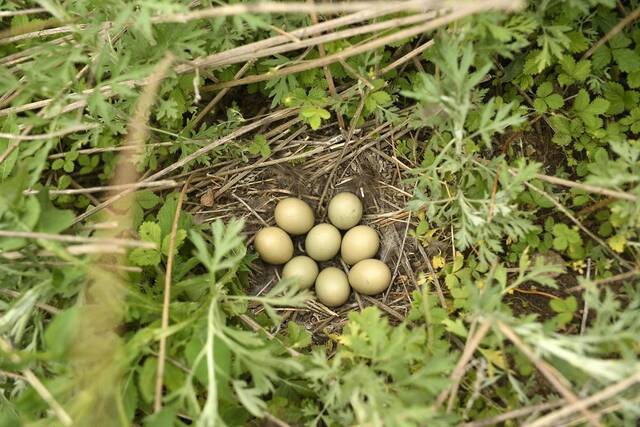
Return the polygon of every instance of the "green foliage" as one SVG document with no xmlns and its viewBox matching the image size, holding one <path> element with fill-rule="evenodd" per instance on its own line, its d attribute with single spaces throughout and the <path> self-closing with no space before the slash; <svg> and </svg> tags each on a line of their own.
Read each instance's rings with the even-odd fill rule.
<svg viewBox="0 0 640 427">
<path fill-rule="evenodd" d="M 547 112 L 549 110 L 555 110 L 559 109 L 564 105 L 564 101 L 561 95 L 553 92 L 553 86 L 551 82 L 545 82 L 539 86 L 536 92 L 536 98 L 534 101 L 534 106 L 538 112 L 543 113 Z"/>
<path fill-rule="evenodd" d="M 319 415 L 319 419 L 327 423 L 337 423 L 344 425 L 369 423 L 394 426 L 420 425 L 428 420 L 430 425 L 449 425 L 454 417 L 445 417 L 420 403 L 426 399 L 432 399 L 448 385 L 446 377 L 451 368 L 452 355 L 444 353 L 448 345 L 442 340 L 443 328 L 438 328 L 440 334 L 428 338 L 424 329 L 410 329 L 405 323 L 392 328 L 377 308 L 369 307 L 360 313 L 350 312 L 348 325 L 339 339 L 340 345 L 338 352 L 329 360 L 325 351 L 315 351 L 310 357 L 310 367 L 305 374 L 310 382 L 310 387 L 322 400 L 325 411 Z M 425 347 L 432 349 L 426 355 L 422 352 Z M 426 311 L 434 307 L 425 307 Z"/>
<path fill-rule="evenodd" d="M 541 403 L 556 392 L 535 373 L 536 367 L 502 332 L 506 326 L 547 363 L 553 366 L 581 396 L 590 396 L 637 373 L 640 300 L 636 277 L 606 286 L 592 282 L 629 271 L 639 261 L 640 199 L 640 29 L 628 24 L 593 52 L 588 51 L 639 3 L 608 0 L 541 1 L 510 14 L 494 11 L 459 20 L 447 27 L 327 65 L 339 96 L 332 96 L 323 67 L 275 77 L 275 71 L 321 57 L 317 46 L 256 59 L 250 49 L 242 63 L 175 72 L 186 63 L 279 35 L 284 45 L 310 40 L 290 33 L 313 23 L 308 13 L 238 14 L 160 24 L 157 19 L 168 14 L 197 12 L 219 3 L 126 1 L 24 2 L 4 1 L 2 11 L 42 8 L 46 11 L 3 17 L 0 54 L 0 230 L 9 233 L 0 239 L 0 336 L 15 349 L 1 348 L 0 365 L 0 425 L 58 425 L 55 410 L 22 376 L 28 368 L 79 425 L 101 412 L 116 424 L 145 426 L 290 424 L 297 425 L 446 426 L 481 420 Z M 104 193 L 76 194 L 77 187 L 92 188 L 112 184 L 121 158 L 147 177 L 206 146 L 213 149 L 165 177 L 180 182 L 189 171 L 223 164 L 248 163 L 278 155 L 266 127 L 219 145 L 218 141 L 269 110 L 293 107 L 310 134 L 332 132 L 337 114 L 360 131 L 390 124 L 401 137 L 380 138 L 378 148 L 407 166 L 407 187 L 414 185 L 412 234 L 432 261 L 432 272 L 422 258 L 408 260 L 416 271 L 400 271 L 391 294 L 380 298 L 388 312 L 363 304 L 315 329 L 304 323 L 310 308 L 305 304 L 310 295 L 285 279 L 254 296 L 247 278 L 256 271 L 245 241 L 242 222 L 232 219 L 202 224 L 186 202 L 176 228 L 162 410 L 153 412 L 168 249 L 179 194 L 153 187 L 135 192 L 131 203 L 116 202 L 108 209 L 131 218 L 131 230 L 116 230 L 118 237 L 152 243 L 156 248 L 130 248 L 121 258 L 131 264 L 107 277 L 120 299 L 94 289 L 103 265 L 112 266 L 117 253 L 97 254 L 68 251 L 59 242 L 15 236 L 17 232 L 100 237 L 100 227 L 110 228 L 102 212 L 76 224 L 76 217 L 103 200 Z M 79 378 L 78 357 L 98 350 L 83 347 L 78 325 L 89 310 L 96 318 L 111 316 L 96 301 L 117 309 L 119 325 L 97 336 L 123 345 L 110 353 L 104 378 Z M 144 150 L 132 152 L 126 137 L 142 88 L 130 82 L 147 79 L 168 51 L 177 58 L 159 87 L 150 113 Z M 633 425 L 638 417 L 632 388 L 609 399 L 601 420 L 605 425 Z M 491 326 L 465 365 L 453 397 L 451 378 L 466 345 L 485 321 Z M 201 87 L 236 79 L 245 61 L 244 77 L 266 74 L 272 78 L 221 93 Z M 382 36 L 379 32 L 323 43 L 327 56 Z M 431 38 L 435 44 L 412 60 L 383 71 Z M 577 182 L 579 188 L 568 189 L 548 182 L 543 174 Z M 527 296 L 535 286 L 557 295 L 548 301 Z M 584 187 L 581 183 L 617 192 L 613 199 Z M 584 329 L 579 327 L 582 303 L 590 309 Z M 57 34 L 33 32 L 50 28 L 69 31 Z M 569 294 L 575 283 L 569 275 L 577 277 L 581 291 Z M 286 319 L 281 308 L 300 310 Z M 583 229 L 594 232 L 603 240 L 596 242 Z M 533 421 L 517 417 L 512 425 Z M 562 424 L 582 422 L 569 416 Z M 17 140 L 15 135 L 42 136 Z M 27 109 L 48 101 L 46 108 Z M 367 23 L 383 23 L 385 15 Z"/>
<path fill-rule="evenodd" d="M 552 232 L 554 237 L 553 244 L 554 249 L 558 251 L 566 251 L 573 259 L 582 258 L 584 254 L 583 243 L 582 239 L 576 228 L 570 228 L 565 224 L 560 223 L 553 226 Z"/>
<path fill-rule="evenodd" d="M 284 104 L 288 106 L 299 106 L 300 110 L 299 117 L 315 131 L 319 128 L 323 120 L 328 120 L 331 116 L 330 112 L 323 108 L 327 103 L 327 98 L 323 89 L 315 87 L 306 92 L 300 88 L 293 90 L 289 96 L 284 100 Z"/>
<path fill-rule="evenodd" d="M 573 318 L 576 312 L 577 308 L 577 302 L 575 296 L 570 296 L 564 299 L 552 299 L 549 303 L 550 308 L 556 313 L 557 313 L 551 321 L 551 323 L 555 329 L 560 329 L 567 325 Z"/>
</svg>

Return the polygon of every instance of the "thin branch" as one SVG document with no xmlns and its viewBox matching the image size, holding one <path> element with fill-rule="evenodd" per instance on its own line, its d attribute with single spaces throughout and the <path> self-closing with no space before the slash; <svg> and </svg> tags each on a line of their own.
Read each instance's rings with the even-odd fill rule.
<svg viewBox="0 0 640 427">
<path fill-rule="evenodd" d="M 179 184 L 173 180 L 162 180 L 148 183 L 143 182 L 128 184 L 111 185 L 94 187 L 62 190 L 49 190 L 49 194 L 55 195 L 66 194 L 87 194 L 106 191 L 118 191 L 127 189 L 155 188 L 160 187 L 163 189 L 176 187 Z M 37 194 L 42 190 L 25 190 L 22 195 L 32 195 Z"/>
<path fill-rule="evenodd" d="M 640 276 L 640 269 L 633 269 L 633 270 L 622 273 L 601 279 L 591 281 L 586 283 L 591 283 L 596 286 L 604 285 L 609 284 L 620 282 Z M 586 285 L 582 284 L 573 287 L 566 290 L 569 293 L 585 289 Z"/>
<path fill-rule="evenodd" d="M 484 11 L 495 9 L 513 9 L 521 3 L 508 0 L 480 0 L 472 3 L 464 3 L 449 14 L 442 16 L 420 25 L 416 25 L 358 46 L 351 47 L 327 56 L 262 74 L 247 77 L 237 80 L 215 84 L 208 87 L 209 90 L 213 90 L 255 83 L 300 72 L 327 65 L 394 43 L 437 28 L 464 17 Z"/>
<path fill-rule="evenodd" d="M 86 131 L 94 129 L 100 126 L 97 124 L 90 124 L 88 125 L 79 125 L 71 126 L 67 128 L 45 134 L 35 135 L 21 135 L 5 133 L 0 133 L 0 138 L 18 141 L 28 141 L 49 139 L 64 136 L 72 133 Z"/>
<path fill-rule="evenodd" d="M 554 426 L 558 425 L 559 420 L 579 411 L 584 411 L 589 407 L 615 396 L 621 393 L 628 388 L 640 382 L 640 372 L 637 373 L 628 378 L 607 387 L 599 392 L 588 397 L 563 407 L 556 411 L 546 415 L 527 425 L 527 427 L 539 427 Z"/>
<path fill-rule="evenodd" d="M 59 404 L 55 398 L 44 385 L 29 368 L 25 368 L 22 372 L 26 380 L 43 400 L 47 403 L 61 423 L 65 426 L 73 426 L 73 421 L 63 407 Z M 9 359 L 14 363 L 20 363 L 20 358 L 14 353 L 11 344 L 0 336 L 0 349 L 5 353 L 9 355 Z"/>
<path fill-rule="evenodd" d="M 42 303 L 36 303 L 35 306 L 42 310 L 51 314 L 57 314 L 61 311 L 59 309 L 50 305 Z M 13 290 L 0 288 L 0 293 L 15 299 L 21 298 L 22 294 Z"/>
<path fill-rule="evenodd" d="M 353 37 L 360 35 L 388 30 L 393 30 L 410 25 L 425 22 L 437 16 L 435 12 L 424 13 L 406 16 L 354 27 L 350 27 L 340 31 L 335 31 L 314 37 L 304 39 L 297 42 L 283 44 L 257 51 L 251 51 L 247 53 L 238 55 L 230 56 L 227 51 L 212 55 L 206 58 L 206 67 L 215 67 L 234 64 L 248 60 L 256 60 L 261 58 L 289 52 L 295 50 L 316 46 L 322 46 L 323 44 Z M 208 90 L 213 86 L 205 86 L 204 89 Z"/>
<path fill-rule="evenodd" d="M 488 427 L 500 425 L 506 421 L 516 418 L 522 417 L 533 413 L 540 412 L 556 408 L 566 403 L 564 399 L 561 399 L 556 401 L 520 408 L 494 417 L 471 422 L 465 423 L 458 427 Z"/>
<path fill-rule="evenodd" d="M 237 130 L 219 139 L 215 140 L 208 145 L 197 150 L 189 155 L 152 175 L 143 180 L 142 182 L 150 182 L 159 179 L 191 162 L 197 158 L 213 150 L 219 146 L 229 142 L 264 125 L 290 116 L 296 114 L 298 110 L 294 108 L 279 110 L 264 118 L 256 121 Z M 129 189 L 113 195 L 112 197 L 80 215 L 74 220 L 74 224 L 82 221 L 116 202 L 133 191 Z"/>
<path fill-rule="evenodd" d="M 18 231 L 0 230 L 0 237 L 32 239 L 37 239 L 70 243 L 91 243 L 112 245 L 124 247 L 155 249 L 156 245 L 151 242 L 140 241 L 117 238 L 102 238 L 54 234 L 38 232 L 26 232 Z"/>
<path fill-rule="evenodd" d="M 53 28 L 35 31 L 4 38 L 0 37 L 0 45 L 5 45 L 20 41 L 26 40 L 34 38 L 46 37 L 58 34 L 63 34 L 76 32 L 84 30 L 87 26 L 83 24 L 77 25 L 69 25 Z M 50 24 L 55 25 L 60 24 L 60 21 L 56 19 L 52 19 Z"/>
<path fill-rule="evenodd" d="M 535 177 L 543 181 L 553 184 L 567 187 L 580 189 L 590 193 L 600 194 L 619 199 L 628 200 L 634 202 L 638 200 L 636 196 L 631 193 L 607 189 L 607 188 L 581 183 L 560 178 L 541 174 L 536 174 Z M 510 172 L 514 173 L 516 169 L 510 168 Z"/>
<path fill-rule="evenodd" d="M 329 92 L 332 97 L 337 97 L 337 91 L 331 71 L 328 66 L 324 66 L 323 69 Z M 344 119 L 337 106 L 334 110 L 337 118 L 340 130 L 344 133 L 346 129 Z M 319 43 L 317 47 L 320 57 L 326 56 L 325 47 L 323 43 Z M 319 24 L 318 15 L 313 11 L 310 15 L 312 23 L 315 25 Z M 309 3 L 313 4 L 315 0 L 308 0 Z"/>
<path fill-rule="evenodd" d="M 0 18 L 6 17 L 10 17 L 23 15 L 32 14 L 42 13 L 46 12 L 46 9 L 42 8 L 29 8 L 31 9 L 26 9 L 11 11 L 0 11 Z"/>
<path fill-rule="evenodd" d="M 259 3 L 237 4 L 227 5 L 184 13 L 179 13 L 151 18 L 152 23 L 183 23 L 194 20 L 205 19 L 245 14 L 276 13 L 281 14 L 297 13 L 302 14 L 337 14 L 367 10 L 383 9 L 386 3 L 379 1 L 367 2 L 363 1 L 324 3 L 317 4 L 313 3 L 291 2 L 273 2 L 265 1 Z M 409 1 L 403 2 L 403 10 L 410 11 L 420 11 L 431 6 L 436 1 Z"/>
<path fill-rule="evenodd" d="M 161 325 L 162 333 L 160 336 L 156 383 L 155 389 L 154 412 L 159 412 L 162 407 L 162 396 L 164 377 L 166 350 L 166 342 L 168 333 L 169 321 L 169 312 L 171 288 L 173 265 L 177 231 L 182 205 L 191 179 L 191 175 L 185 183 L 179 195 L 177 202 L 172 225 L 167 254 L 167 262 L 165 272 L 163 303 Z"/>
<path fill-rule="evenodd" d="M 590 57 L 597 49 L 608 41 L 616 35 L 640 16 L 640 6 L 634 10 L 617 24 L 604 36 L 597 42 L 583 55 L 581 59 L 586 59 Z"/>
<path fill-rule="evenodd" d="M 499 321 L 497 325 L 500 331 L 532 362 L 540 372 L 551 384 L 569 403 L 574 404 L 579 401 L 578 397 L 564 384 L 569 382 L 553 367 L 536 355 L 519 337 L 509 326 Z M 586 408 L 581 408 L 581 412 L 586 416 L 590 424 L 600 427 L 603 427 L 597 416 Z"/>
<path fill-rule="evenodd" d="M 380 76 L 382 76 L 401 65 L 414 58 L 434 45 L 434 40 L 429 40 L 396 60 L 390 64 L 380 70 L 377 74 Z"/>
<path fill-rule="evenodd" d="M 289 32 L 289 36 L 293 36 L 300 39 L 307 38 L 324 32 L 328 32 L 340 27 L 348 27 L 370 19 L 402 11 L 405 3 L 401 2 L 389 2 L 385 7 L 377 10 L 366 10 L 341 17 L 325 21 L 318 24 L 300 28 Z M 279 35 L 233 48 L 226 51 L 194 59 L 191 63 L 176 67 L 176 72 L 179 73 L 189 72 L 195 68 L 200 67 L 209 67 L 213 62 L 238 57 L 248 54 L 256 54 L 272 47 L 282 45 L 289 42 L 290 38 L 286 36 Z"/>
<path fill-rule="evenodd" d="M 484 319 L 476 333 L 467 337 L 467 341 L 462 355 L 458 361 L 450 377 L 451 382 L 451 386 L 440 393 L 436 400 L 435 406 L 439 407 L 446 399 L 449 395 L 449 400 L 447 412 L 450 412 L 461 380 L 464 374 L 466 366 L 472 357 L 478 346 L 489 330 L 491 325 L 490 319 Z"/>
</svg>

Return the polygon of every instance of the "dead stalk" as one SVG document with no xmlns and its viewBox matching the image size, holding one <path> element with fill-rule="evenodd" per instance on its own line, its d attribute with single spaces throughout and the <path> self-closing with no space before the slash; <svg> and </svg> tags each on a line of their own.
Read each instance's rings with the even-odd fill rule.
<svg viewBox="0 0 640 427">
<path fill-rule="evenodd" d="M 155 389 L 154 412 L 159 412 L 162 407 L 162 395 L 164 379 L 165 362 L 166 354 L 166 342 L 168 334 L 169 320 L 169 312 L 173 266 L 176 237 L 180 214 L 185 195 L 190 183 L 191 177 L 188 177 L 179 195 L 173 220 L 167 254 L 167 262 L 165 272 L 163 302 L 161 326 L 162 332 L 160 336 L 156 382 Z"/>
<path fill-rule="evenodd" d="M 561 419 L 579 411 L 584 411 L 589 407 L 611 398 L 621 393 L 628 388 L 640 382 L 640 371 L 632 376 L 610 386 L 591 396 L 565 406 L 558 410 L 542 417 L 531 423 L 526 425 L 526 427 L 539 427 L 556 426 Z"/>
<path fill-rule="evenodd" d="M 580 399 L 567 387 L 568 381 L 553 367 L 536 355 L 520 338 L 511 328 L 502 322 L 498 322 L 497 325 L 500 331 L 530 360 L 553 387 L 571 404 L 576 404 Z M 603 427 L 597 416 L 586 408 L 581 408 L 581 412 L 586 416 L 590 424 L 600 427 Z"/>
<path fill-rule="evenodd" d="M 450 387 L 442 391 L 436 399 L 436 407 L 439 407 L 446 399 L 448 395 L 449 397 L 447 412 L 450 412 L 461 380 L 464 374 L 467 365 L 471 359 L 478 346 L 491 327 L 491 323 L 490 319 L 484 319 L 475 334 L 469 335 L 463 353 L 453 371 L 450 378 L 452 383 Z"/>
</svg>

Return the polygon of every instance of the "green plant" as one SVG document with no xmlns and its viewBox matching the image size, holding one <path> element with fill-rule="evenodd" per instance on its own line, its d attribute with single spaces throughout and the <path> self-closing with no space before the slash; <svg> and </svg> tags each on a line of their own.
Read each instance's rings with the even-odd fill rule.
<svg viewBox="0 0 640 427">
<path fill-rule="evenodd" d="M 0 8 L 0 336 L 0 425 L 260 425 L 448 426 L 470 422 L 550 425 L 581 424 L 595 417 L 604 425 L 636 425 L 640 304 L 637 269 L 640 232 L 640 30 L 637 25 L 639 1 L 583 0 L 529 2 L 517 10 L 511 1 L 477 0 L 431 11 L 431 3 L 375 3 L 306 2 L 252 2 L 81 0 L 70 2 L 5 0 Z M 257 260 L 244 238 L 265 220 L 263 207 L 275 197 L 301 192 L 318 201 L 343 184 L 355 185 L 372 204 L 395 211 L 378 215 L 385 255 L 394 266 L 394 283 L 388 295 L 354 299 L 352 304 L 330 312 Z M 560 410 L 553 404 L 561 394 L 566 400 Z M 585 405 L 578 408 L 570 401 L 573 394 Z M 246 227 L 235 215 L 255 221 Z"/>
</svg>

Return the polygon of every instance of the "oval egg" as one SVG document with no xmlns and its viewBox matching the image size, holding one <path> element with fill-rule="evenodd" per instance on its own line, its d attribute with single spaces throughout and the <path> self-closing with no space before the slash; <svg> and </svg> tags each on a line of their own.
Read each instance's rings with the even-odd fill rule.
<svg viewBox="0 0 640 427">
<path fill-rule="evenodd" d="M 282 278 L 296 278 L 299 286 L 306 289 L 312 286 L 318 275 L 318 267 L 316 262 L 308 256 L 296 256 L 289 261 L 284 267 L 282 273 Z"/>
<path fill-rule="evenodd" d="M 352 267 L 349 273 L 348 278 L 350 284 L 353 289 L 362 294 L 369 295 L 375 295 L 380 293 L 387 289 L 391 282 L 391 272 L 388 266 L 380 260 L 372 259 L 366 259 L 359 262 Z"/>
<path fill-rule="evenodd" d="M 313 227 L 315 219 L 313 211 L 307 203 L 300 199 L 289 197 L 279 201 L 275 209 L 274 215 L 277 225 L 285 231 L 293 235 L 299 235 L 307 233 Z"/>
<path fill-rule="evenodd" d="M 378 234 L 373 228 L 363 225 L 359 225 L 349 230 L 343 237 L 341 247 L 341 257 L 348 265 L 352 265 L 362 260 L 374 257 L 379 250 L 380 242 Z"/>
<path fill-rule="evenodd" d="M 332 307 L 340 306 L 348 300 L 350 293 L 350 289 L 347 275 L 340 269 L 333 267 L 328 267 L 320 272 L 316 280 L 315 289 L 318 300 L 327 306 Z"/>
<path fill-rule="evenodd" d="M 322 223 L 313 227 L 306 236 L 305 243 L 305 250 L 310 257 L 317 261 L 327 261 L 334 257 L 340 249 L 341 241 L 341 235 L 338 229 L 330 224 Z"/>
<path fill-rule="evenodd" d="M 355 194 L 347 192 L 342 192 L 333 197 L 328 206 L 328 218 L 333 225 L 342 230 L 347 230 L 353 227 L 359 223 L 363 214 L 363 206 L 361 201 Z"/>
<path fill-rule="evenodd" d="M 293 255 L 294 247 L 291 239 L 288 234 L 278 227 L 267 227 L 260 230 L 255 236 L 254 245 L 261 259 L 267 263 L 276 265 L 283 264 L 290 260 Z"/>
</svg>

